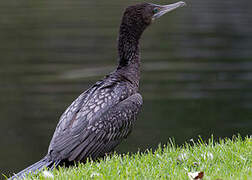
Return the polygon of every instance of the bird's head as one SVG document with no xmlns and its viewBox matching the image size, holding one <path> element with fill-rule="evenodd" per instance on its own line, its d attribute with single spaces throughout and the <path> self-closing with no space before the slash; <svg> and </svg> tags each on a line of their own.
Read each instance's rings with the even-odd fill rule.
<svg viewBox="0 0 252 180">
<path fill-rule="evenodd" d="M 143 3 L 131 6 L 130 6 L 127 8 L 126 9 L 123 16 L 122 23 L 127 25 L 127 27 L 131 27 L 133 29 L 138 29 L 142 31 L 149 25 L 151 24 L 151 22 L 157 19 L 163 15 L 167 13 L 180 7 L 182 7 L 186 5 L 186 3 L 181 1 L 176 3 L 167 5 L 160 5 L 149 3 Z"/>
</svg>

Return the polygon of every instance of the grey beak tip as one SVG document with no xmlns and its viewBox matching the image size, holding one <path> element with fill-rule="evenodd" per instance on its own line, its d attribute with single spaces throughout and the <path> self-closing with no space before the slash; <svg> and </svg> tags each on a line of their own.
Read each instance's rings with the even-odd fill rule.
<svg viewBox="0 0 252 180">
<path fill-rule="evenodd" d="M 181 5 L 179 6 L 183 7 L 187 5 L 184 1 L 180 1 L 180 2 Z"/>
</svg>

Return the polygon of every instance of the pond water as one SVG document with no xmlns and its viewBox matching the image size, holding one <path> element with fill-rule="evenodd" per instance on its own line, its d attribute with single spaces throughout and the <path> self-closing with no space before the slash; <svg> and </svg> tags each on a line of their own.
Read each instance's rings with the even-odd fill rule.
<svg viewBox="0 0 252 180">
<path fill-rule="evenodd" d="M 143 151 L 148 148 L 155 148 L 161 143 L 167 143 L 169 138 L 173 137 L 178 145 L 201 135 L 204 140 L 213 134 L 215 138 L 232 136 L 239 133 L 243 136 L 252 134 L 252 126 L 252 12 L 250 8 L 251 0 L 238 1 L 234 0 L 225 1 L 213 0 L 190 0 L 187 7 L 179 9 L 161 18 L 144 32 L 141 42 L 142 67 L 140 91 L 144 99 L 143 110 L 137 121 L 135 128 L 129 138 L 117 148 L 117 152 L 135 152 L 139 150 Z M 6 174 L 16 172 L 37 161 L 45 155 L 51 138 L 59 118 L 61 114 L 78 95 L 115 68 L 117 63 L 116 44 L 118 28 L 123 10 L 127 6 L 140 1 L 119 1 L 77 0 L 73 1 L 63 0 L 46 1 L 20 0 L 0 1 L 0 49 L 1 53 L 0 68 L 0 167 L 0 172 Z M 160 1 L 161 5 L 168 1 Z"/>
</svg>

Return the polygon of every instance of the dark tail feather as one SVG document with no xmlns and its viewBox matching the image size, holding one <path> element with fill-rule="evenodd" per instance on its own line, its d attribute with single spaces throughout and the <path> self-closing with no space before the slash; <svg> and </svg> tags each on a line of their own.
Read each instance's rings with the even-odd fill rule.
<svg viewBox="0 0 252 180">
<path fill-rule="evenodd" d="M 22 179 L 29 174 L 36 174 L 40 171 L 45 167 L 50 167 L 48 168 L 52 169 L 60 163 L 54 162 L 50 160 L 49 161 L 47 157 L 44 157 L 44 158 L 30 166 L 20 172 L 16 174 L 7 180 L 18 180 Z"/>
</svg>

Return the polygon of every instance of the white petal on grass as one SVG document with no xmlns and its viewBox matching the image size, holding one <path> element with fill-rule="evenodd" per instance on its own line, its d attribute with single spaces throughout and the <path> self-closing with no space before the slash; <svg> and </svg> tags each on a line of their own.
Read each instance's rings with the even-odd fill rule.
<svg viewBox="0 0 252 180">
<path fill-rule="evenodd" d="M 51 172 L 47 171 L 43 171 L 43 176 L 46 178 L 54 178 L 54 176 Z"/>
</svg>

